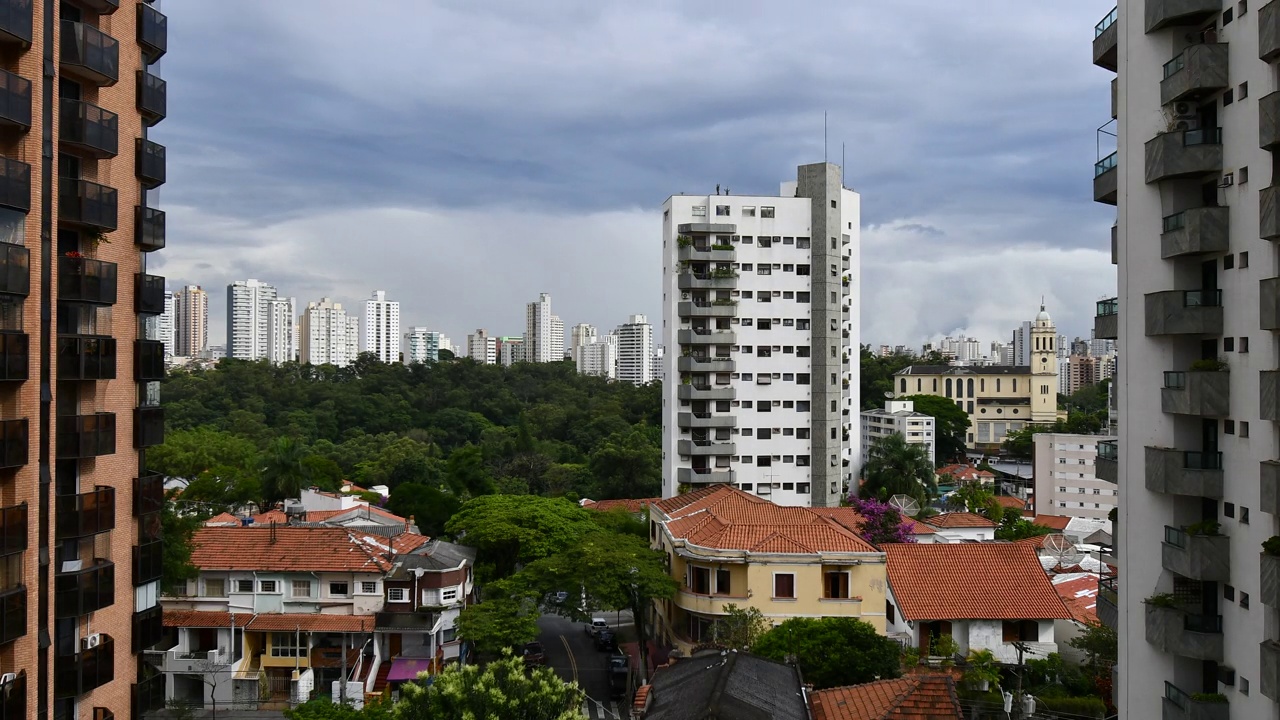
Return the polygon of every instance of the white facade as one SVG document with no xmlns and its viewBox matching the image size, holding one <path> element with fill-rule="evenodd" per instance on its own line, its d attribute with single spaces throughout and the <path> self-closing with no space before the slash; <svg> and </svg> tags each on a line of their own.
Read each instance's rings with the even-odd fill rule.
<svg viewBox="0 0 1280 720">
<path fill-rule="evenodd" d="M 254 279 L 235 281 L 227 286 L 227 345 L 226 354 L 232 359 L 255 360 L 267 358 L 270 343 L 268 333 L 268 302 L 277 298 L 277 289 L 273 286 Z"/>
<path fill-rule="evenodd" d="M 401 361 L 400 302 L 387 300 L 385 291 L 378 290 L 373 292 L 371 298 L 365 302 L 364 313 L 364 327 L 362 351 L 372 353 L 385 363 L 397 363 Z"/>
<path fill-rule="evenodd" d="M 527 358 L 527 348 L 524 338 L 504 336 L 497 339 L 498 362 L 505 367 L 509 367 L 517 362 L 524 362 Z"/>
<path fill-rule="evenodd" d="M 298 361 L 299 347 L 297 319 L 298 315 L 296 298 L 288 297 L 269 301 L 267 305 L 268 342 L 267 359 L 274 364 Z"/>
<path fill-rule="evenodd" d="M 198 285 L 188 285 L 174 295 L 174 341 L 176 354 L 185 357 L 198 357 L 208 344 L 207 322 L 208 318 L 208 294 Z"/>
<path fill-rule="evenodd" d="M 176 293 L 166 290 L 164 313 L 147 322 L 154 324 L 154 333 L 150 335 L 164 344 L 166 358 L 175 357 L 176 343 L 175 331 L 176 325 Z"/>
<path fill-rule="evenodd" d="M 836 506 L 860 461 L 859 438 L 851 423 L 859 405 L 857 378 L 852 375 L 849 357 L 858 350 L 860 196 L 841 186 L 841 168 L 823 162 L 798 168 L 796 181 L 783 183 L 779 196 L 671 196 L 663 207 L 664 286 L 663 339 L 664 348 L 663 497 L 711 483 L 731 483 L 781 505 Z"/>
<path fill-rule="evenodd" d="M 579 353 L 578 370 L 580 374 L 616 379 L 618 363 L 618 337 L 614 334 L 608 334 L 581 348 Z"/>
<path fill-rule="evenodd" d="M 914 411 L 914 402 L 907 400 L 887 400 L 883 409 L 874 409 L 861 412 L 861 464 L 866 465 L 871 444 L 888 435 L 897 434 L 904 436 L 908 444 L 924 445 L 927 449 L 930 462 L 935 462 L 935 421 L 933 417 Z"/>
<path fill-rule="evenodd" d="M 1010 364 L 1014 366 L 1032 366 L 1032 322 L 1025 321 L 1013 331 L 1012 341 L 1013 351 L 1013 358 Z"/>
<path fill-rule="evenodd" d="M 653 329 L 645 315 L 632 315 L 625 324 L 619 326 L 614 333 L 618 337 L 617 376 L 619 380 L 639 385 L 645 384 L 654 380 L 653 365 Z"/>
<path fill-rule="evenodd" d="M 1096 469 L 1099 442 L 1116 440 L 1111 436 L 1056 433 L 1039 433 L 1033 436 L 1033 460 L 1035 509 L 1038 514 L 1106 520 L 1111 509 L 1116 507 L 1119 497 L 1116 483 L 1098 479 Z"/>
<path fill-rule="evenodd" d="M 439 332 L 431 331 L 425 327 L 412 327 L 403 336 L 402 348 L 405 364 L 435 362 L 439 360 L 439 350 L 453 351 L 448 337 Z"/>
<path fill-rule="evenodd" d="M 329 297 L 317 302 L 309 302 L 299 324 L 300 346 L 300 359 L 303 364 L 319 365 L 328 364 L 343 367 L 351 363 L 358 354 L 359 320 L 348 315 L 340 303 L 334 303 Z"/>
<path fill-rule="evenodd" d="M 474 334 L 469 334 L 467 340 L 467 355 L 481 364 L 496 364 L 498 360 L 497 345 L 497 338 L 489 336 L 485 330 L 478 328 Z"/>
<path fill-rule="evenodd" d="M 526 331 L 524 338 L 526 345 L 526 360 L 530 362 L 556 362 L 564 360 L 564 325 L 560 318 L 551 312 L 551 296 L 547 293 L 541 293 L 538 301 L 527 304 L 526 317 Z"/>
<path fill-rule="evenodd" d="M 570 356 L 581 373 L 580 349 L 594 342 L 598 339 L 598 331 L 596 327 L 592 325 L 584 323 L 580 323 L 572 327 L 570 334 L 571 343 L 570 346 Z"/>
</svg>

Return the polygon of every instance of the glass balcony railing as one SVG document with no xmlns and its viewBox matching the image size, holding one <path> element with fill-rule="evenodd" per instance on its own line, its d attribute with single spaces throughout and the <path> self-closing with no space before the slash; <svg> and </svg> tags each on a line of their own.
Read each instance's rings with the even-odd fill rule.
<svg viewBox="0 0 1280 720">
<path fill-rule="evenodd" d="M 164 476 L 159 474 L 151 474 L 134 479 L 133 510 L 133 516 L 138 517 L 161 511 L 165 500 Z"/>
<path fill-rule="evenodd" d="M 28 506 L 25 502 L 18 505 L 0 509 L 0 556 L 5 556 L 25 551 L 28 547 Z"/>
<path fill-rule="evenodd" d="M 0 157 L 0 206 L 20 211 L 24 213 L 29 212 L 31 203 L 31 170 L 30 165 L 14 159 Z"/>
<path fill-rule="evenodd" d="M 162 276 L 139 273 L 135 275 L 135 313 L 149 315 L 162 314 L 165 309 L 165 285 L 166 279 Z"/>
<path fill-rule="evenodd" d="M 57 435 L 56 439 L 57 459 L 82 459 L 114 454 L 116 439 L 116 414 L 103 412 L 83 415 L 59 416 L 57 420 Z"/>
<path fill-rule="evenodd" d="M 118 224 L 118 194 L 116 189 L 89 181 L 71 178 L 59 178 L 59 221 L 84 226 L 103 231 L 111 231 L 116 229 Z"/>
<path fill-rule="evenodd" d="M 1118 461 L 1118 447 L 1116 441 L 1102 441 L 1097 444 L 1097 457 L 1103 460 Z"/>
<path fill-rule="evenodd" d="M 1223 467 L 1222 452 L 1214 452 L 1187 451 L 1184 454 L 1184 468 L 1196 470 L 1222 470 Z"/>
<path fill-rule="evenodd" d="M 117 378 L 117 339 L 107 336 L 81 335 L 59 335 L 57 341 L 57 377 L 61 380 L 111 380 Z"/>
<path fill-rule="evenodd" d="M 29 448 L 28 422 L 26 418 L 9 420 L 0 420 L 0 468 L 12 468 L 21 467 L 27 464 Z"/>
<path fill-rule="evenodd" d="M 136 176 L 149 190 L 165 183 L 167 171 L 166 164 L 166 148 L 162 145 L 143 138 L 137 138 L 135 143 L 136 157 Z"/>
<path fill-rule="evenodd" d="M 88 258 L 63 256 L 59 258 L 58 273 L 58 299 L 62 301 L 79 302 L 103 305 L 115 304 L 117 297 L 117 264 Z"/>
<path fill-rule="evenodd" d="M 31 127 L 32 121 L 32 100 L 31 81 L 19 75 L 6 71 L 0 70 L 0 124 L 6 124 L 12 127 L 26 129 Z"/>
<path fill-rule="evenodd" d="M 1118 6 L 1112 9 L 1095 27 L 1095 39 L 1100 36 L 1116 22 L 1118 18 Z"/>
<path fill-rule="evenodd" d="M 143 116 L 144 122 L 149 126 L 153 126 L 163 120 L 167 114 L 167 82 L 160 77 L 145 71 L 137 71 L 137 108 Z"/>
<path fill-rule="evenodd" d="M 1095 163 L 1095 178 L 1117 167 L 1118 156 L 1118 152 L 1114 152 Z"/>
<path fill-rule="evenodd" d="M 105 158 L 116 157 L 119 149 L 119 120 L 116 114 L 94 104 L 72 99 L 62 99 L 60 104 L 59 127 L 59 140 L 92 157 Z"/>
<path fill-rule="evenodd" d="M 137 32 L 137 40 L 148 63 L 153 64 L 159 60 L 167 51 L 167 17 L 156 9 L 149 2 L 138 3 Z"/>
<path fill-rule="evenodd" d="M 136 206 L 135 215 L 135 242 L 143 252 L 147 252 L 164 249 L 166 240 L 166 222 L 165 213 L 157 209 L 141 206 Z"/>
<path fill-rule="evenodd" d="M 1222 128 L 1205 128 L 1201 129 L 1183 131 L 1183 146 L 1211 145 L 1219 145 L 1222 141 Z"/>
<path fill-rule="evenodd" d="M 135 382 L 151 382 L 160 381 L 165 378 L 164 345 L 162 341 L 146 340 L 136 340 L 135 345 Z"/>
<path fill-rule="evenodd" d="M 114 640 L 109 636 L 99 634 L 93 647 L 85 647 L 77 654 L 70 656 L 58 656 L 55 661 L 54 690 L 54 698 L 73 698 L 78 697 L 110 682 L 114 679 Z"/>
<path fill-rule="evenodd" d="M 1096 302 L 1096 316 L 1109 316 L 1118 314 L 1118 298 L 1112 298 Z"/>
<path fill-rule="evenodd" d="M 91 536 L 115 529 L 116 494 L 114 487 L 98 486 L 93 490 L 85 493 L 56 496 L 56 537 L 58 541 Z"/>
<path fill-rule="evenodd" d="M 115 85 L 119 78 L 119 42 L 99 29 L 85 23 L 62 19 L 61 25 L 60 60 L 65 72 L 87 82 L 101 86 Z"/>
<path fill-rule="evenodd" d="M 0 243 L 0 294 L 11 295 L 22 297 L 28 296 L 30 291 L 30 250 L 24 246 L 5 243 Z"/>
<path fill-rule="evenodd" d="M 31 44 L 33 37 L 33 0 L 0 0 L 0 42 L 27 46 Z"/>
<path fill-rule="evenodd" d="M 98 560 L 93 562 L 76 560 L 64 562 L 55 575 L 55 617 L 60 619 L 79 617 L 112 605 L 115 601 L 115 567 L 113 563 L 105 560 Z"/>
</svg>

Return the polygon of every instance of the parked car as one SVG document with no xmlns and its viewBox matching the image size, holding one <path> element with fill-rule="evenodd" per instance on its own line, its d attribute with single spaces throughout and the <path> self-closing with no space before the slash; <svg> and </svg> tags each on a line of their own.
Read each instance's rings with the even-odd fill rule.
<svg viewBox="0 0 1280 720">
<path fill-rule="evenodd" d="M 615 653 L 609 656 L 606 666 L 608 671 L 611 697 L 616 698 L 623 697 L 628 690 L 629 668 L 629 660 L 627 656 L 619 653 Z"/>
<path fill-rule="evenodd" d="M 607 622 L 602 618 L 594 617 L 585 627 L 587 634 L 593 637 L 597 635 L 600 630 L 609 628 Z"/>
<path fill-rule="evenodd" d="M 558 605 L 562 605 L 566 601 L 568 597 L 568 593 L 565 591 L 559 591 L 554 594 L 554 602 Z"/>
<path fill-rule="evenodd" d="M 617 649 L 617 643 L 615 634 L 613 630 L 609 628 L 601 628 L 595 635 L 595 646 L 597 650 L 606 651 L 612 651 Z"/>
<path fill-rule="evenodd" d="M 523 658 L 526 665 L 546 665 L 546 658 L 544 648 L 540 642 L 534 641 L 535 642 L 526 643 L 523 649 Z"/>
</svg>

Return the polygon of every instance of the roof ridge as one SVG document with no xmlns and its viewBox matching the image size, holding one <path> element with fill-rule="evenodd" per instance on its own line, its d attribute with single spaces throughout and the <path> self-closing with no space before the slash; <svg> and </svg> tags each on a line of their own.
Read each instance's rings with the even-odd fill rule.
<svg viewBox="0 0 1280 720">
<path fill-rule="evenodd" d="M 919 675 L 913 675 L 902 679 L 906 680 L 906 685 L 902 691 L 896 695 L 894 699 L 884 713 L 880 716 L 881 720 L 889 720 L 897 709 L 911 697 L 921 684 L 921 680 Z"/>
</svg>

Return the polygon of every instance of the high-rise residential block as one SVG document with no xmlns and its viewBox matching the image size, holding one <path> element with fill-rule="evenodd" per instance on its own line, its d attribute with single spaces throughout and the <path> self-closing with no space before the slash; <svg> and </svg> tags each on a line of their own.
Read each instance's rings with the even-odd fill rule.
<svg viewBox="0 0 1280 720">
<path fill-rule="evenodd" d="M 645 315 L 631 315 L 627 322 L 619 326 L 614 333 L 617 337 L 617 376 L 619 380 L 639 385 L 645 384 L 654 380 L 653 363 L 654 356 L 653 329 Z"/>
<path fill-rule="evenodd" d="M 1107 520 L 1111 510 L 1116 507 L 1118 499 L 1115 470 L 1115 436 L 1091 435 L 1046 432 L 1033 435 L 1033 473 L 1035 510 L 1037 514 Z"/>
<path fill-rule="evenodd" d="M 184 357 L 198 357 L 208 343 L 208 294 L 198 285 L 188 285 L 176 293 L 175 302 L 176 323 L 175 328 L 177 355 Z"/>
<path fill-rule="evenodd" d="M 496 339 L 498 362 L 506 368 L 517 362 L 525 362 L 527 347 L 524 338 L 516 336 L 503 336 Z"/>
<path fill-rule="evenodd" d="M 329 297 L 317 302 L 310 302 L 301 317 L 298 330 L 300 338 L 300 359 L 303 364 L 320 365 L 331 364 L 341 368 L 353 362 L 358 354 L 359 319 L 348 315 L 342 305 L 334 302 Z"/>
<path fill-rule="evenodd" d="M 148 317 L 146 322 L 154 327 L 148 333 L 153 335 L 164 344 L 166 358 L 173 358 L 176 353 L 176 324 L 177 320 L 176 299 L 176 293 L 166 290 L 164 296 L 164 311 L 159 315 Z"/>
<path fill-rule="evenodd" d="M 538 301 L 527 304 L 526 319 L 526 332 L 524 336 L 526 347 L 526 360 L 530 362 L 556 362 L 564 360 L 564 326 L 560 318 L 551 312 L 551 296 L 547 293 L 541 293 Z"/>
<path fill-rule="evenodd" d="M 148 273 L 147 254 L 165 247 L 165 218 L 155 190 L 165 181 L 165 148 L 152 140 L 153 127 L 164 118 L 167 87 L 155 64 L 167 47 L 167 19 L 152 4 L 134 0 L 10 1 L 0 2 L 0 357 L 0 652 L 0 718 L 132 718 L 164 707 L 163 679 L 140 659 L 164 634 L 158 598 L 162 566 L 163 477 L 147 473 L 149 449 L 164 442 L 164 410 L 159 404 L 166 352 L 154 318 L 165 312 L 165 278 Z"/>
<path fill-rule="evenodd" d="M 257 360 L 267 358 L 271 341 L 268 329 L 269 315 L 269 303 L 279 297 L 276 287 L 252 278 L 244 281 L 235 281 L 227 286 L 227 304 L 226 327 L 227 357 L 244 360 Z"/>
<path fill-rule="evenodd" d="M 1013 332 L 1011 343 L 1013 347 L 1013 358 L 1010 366 L 1031 366 L 1032 330 L 1032 322 L 1024 321 Z"/>
<path fill-rule="evenodd" d="M 385 291 L 374 291 L 370 300 L 365 301 L 364 316 L 364 324 L 363 351 L 375 354 L 384 363 L 401 362 L 400 302 L 387 300 Z"/>
<path fill-rule="evenodd" d="M 297 322 L 298 317 L 296 297 L 271 299 L 267 304 L 267 359 L 274 364 L 289 362 L 297 362 L 299 358 L 299 344 Z"/>
<path fill-rule="evenodd" d="M 1099 359 L 1088 355 L 1072 354 L 1068 359 L 1068 368 L 1069 376 L 1066 394 L 1070 395 L 1085 387 L 1095 384 L 1101 379 L 1100 374 Z"/>
<path fill-rule="evenodd" d="M 925 446 L 931 464 L 935 461 L 936 455 L 935 418 L 914 410 L 914 402 L 909 400 L 889 400 L 884 403 L 883 409 L 877 408 L 861 412 L 861 459 L 864 466 L 867 462 L 872 445 L 887 436 L 895 434 L 901 435 L 908 444 Z"/>
<path fill-rule="evenodd" d="M 585 323 L 581 323 L 572 327 L 570 334 L 571 339 L 570 352 L 570 357 L 581 371 L 580 349 L 596 341 L 598 337 L 598 331 L 596 327 Z"/>
<path fill-rule="evenodd" d="M 477 329 L 474 334 L 469 334 L 467 340 L 467 355 L 481 364 L 494 364 L 498 363 L 497 338 L 488 335 L 484 329 Z"/>
<path fill-rule="evenodd" d="M 836 506 L 857 468 L 858 436 L 851 424 L 859 406 L 858 387 L 849 358 L 858 348 L 858 261 L 860 200 L 857 193 L 842 187 L 840 166 L 820 163 L 798 167 L 797 181 L 783 183 L 779 196 L 678 195 L 668 198 L 663 207 L 663 339 L 666 350 L 663 431 L 663 497 L 710 484 L 727 483 L 782 505 Z"/>
<path fill-rule="evenodd" d="M 579 349 L 577 367 L 580 374 L 616 379 L 618 364 L 618 336 L 612 333 L 599 338 Z"/>
<path fill-rule="evenodd" d="M 412 327 L 403 335 L 402 346 L 405 364 L 438 362 L 440 350 L 453 351 L 452 344 L 447 336 L 424 327 Z"/>
</svg>

